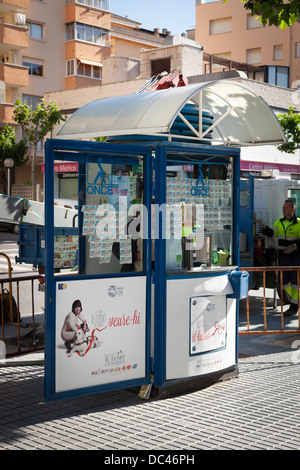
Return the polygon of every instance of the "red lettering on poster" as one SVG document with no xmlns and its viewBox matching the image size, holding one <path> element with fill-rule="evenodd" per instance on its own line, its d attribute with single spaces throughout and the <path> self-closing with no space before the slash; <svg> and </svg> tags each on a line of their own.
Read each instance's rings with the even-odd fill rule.
<svg viewBox="0 0 300 470">
<path fill-rule="evenodd" d="M 209 331 L 205 332 L 204 333 L 199 330 L 197 330 L 193 333 L 192 338 L 192 343 L 204 341 L 209 339 L 215 335 L 215 334 L 222 335 L 225 329 L 225 326 L 221 324 L 218 323 L 213 326 L 215 326 L 215 330 L 212 332 Z"/>
<path fill-rule="evenodd" d="M 141 322 L 141 314 L 136 312 L 138 311 L 136 309 L 132 317 L 130 316 L 126 316 L 124 313 L 122 316 L 114 317 L 114 316 L 109 319 L 108 327 L 118 327 L 134 325 L 139 325 Z"/>
</svg>

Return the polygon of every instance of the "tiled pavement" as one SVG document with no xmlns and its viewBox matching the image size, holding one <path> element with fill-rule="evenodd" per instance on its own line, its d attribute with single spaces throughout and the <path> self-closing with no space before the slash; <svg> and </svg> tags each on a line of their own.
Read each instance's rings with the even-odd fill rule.
<svg viewBox="0 0 300 470">
<path fill-rule="evenodd" d="M 240 359 L 238 378 L 215 384 L 205 389 L 162 400 L 143 400 L 139 398 L 136 390 L 127 390 L 65 400 L 53 403 L 45 403 L 43 392 L 44 369 L 42 364 L 29 365 L 8 364 L 0 369 L 0 450 L 103 450 L 102 458 L 116 451 L 127 451 L 127 456 L 136 451 L 157 452 L 164 454 L 174 451 L 183 455 L 187 452 L 197 458 L 197 450 L 267 450 L 276 449 L 293 450 L 300 449 L 300 362 L 294 349 L 275 347 L 269 353 Z"/>
<path fill-rule="evenodd" d="M 44 381 L 43 352 L 7 360 L 5 366 L 0 368 L 0 450 L 102 450 L 100 460 L 113 455 L 146 455 L 145 459 L 137 461 L 145 466 L 146 459 L 155 452 L 164 455 L 174 452 L 186 458 L 187 451 L 196 460 L 200 450 L 300 450 L 300 350 L 293 349 L 300 336 L 239 336 L 239 377 L 215 384 L 205 389 L 162 400 L 141 400 L 137 390 L 125 390 L 100 394 L 48 403 L 44 400 Z M 279 320 L 280 312 L 268 312 L 268 324 Z M 262 312 L 258 311 L 253 321 L 259 326 L 262 322 Z M 288 319 L 288 327 L 296 328 L 298 318 Z M 245 316 L 241 310 L 240 325 L 244 324 Z"/>
</svg>

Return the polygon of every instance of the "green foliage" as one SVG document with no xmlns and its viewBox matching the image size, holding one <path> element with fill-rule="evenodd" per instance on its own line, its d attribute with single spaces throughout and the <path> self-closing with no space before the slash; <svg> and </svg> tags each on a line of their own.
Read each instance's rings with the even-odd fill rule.
<svg viewBox="0 0 300 470">
<path fill-rule="evenodd" d="M 241 2 L 245 4 L 244 7 L 245 9 L 250 11 L 252 16 L 259 16 L 262 24 L 265 28 L 266 25 L 271 26 L 273 25 L 282 29 L 283 30 L 287 27 L 293 25 L 297 20 L 300 16 L 300 4 L 299 0 L 241 0 Z M 224 0 L 222 1 L 226 2 L 229 0 Z"/>
<path fill-rule="evenodd" d="M 35 109 L 34 109 L 25 102 L 23 103 L 17 99 L 13 115 L 15 122 L 21 125 L 24 135 L 29 142 L 33 144 L 46 137 L 46 135 L 54 129 L 55 125 L 64 119 L 60 110 L 58 110 L 57 106 L 53 101 L 48 103 L 42 100 Z"/>
<path fill-rule="evenodd" d="M 65 120 L 60 109 L 59 111 L 54 101 L 47 103 L 43 100 L 41 100 L 37 107 L 34 109 L 25 102 L 23 103 L 17 99 L 13 115 L 15 122 L 21 125 L 24 137 L 32 144 L 33 154 L 31 166 L 31 170 L 33 191 L 33 199 L 35 199 L 35 189 L 36 185 L 35 180 L 36 152 L 37 143 L 48 135 L 60 121 Z"/>
<path fill-rule="evenodd" d="M 288 113 L 278 115 L 278 119 L 282 127 L 288 141 L 286 144 L 283 144 L 277 147 L 280 151 L 289 153 L 294 154 L 296 150 L 300 148 L 300 113 L 296 112 L 296 108 L 290 106 Z"/>
<path fill-rule="evenodd" d="M 15 168 L 19 167 L 23 165 L 27 162 L 29 157 L 26 155 L 27 149 L 26 141 L 22 140 L 17 143 L 16 138 L 15 129 L 7 124 L 5 124 L 3 130 L 0 134 L 0 179 L 3 187 L 6 185 L 6 170 L 3 163 L 6 158 L 12 158 L 14 161 L 14 166 L 11 171 L 14 172 Z"/>
<path fill-rule="evenodd" d="M 14 166 L 18 167 L 22 165 L 28 161 L 28 156 L 26 156 L 27 146 L 24 140 L 19 141 L 21 142 L 16 143 L 16 138 L 15 129 L 7 124 L 6 123 L 0 135 L 0 159 L 2 162 L 6 158 L 12 158 L 14 161 Z"/>
</svg>

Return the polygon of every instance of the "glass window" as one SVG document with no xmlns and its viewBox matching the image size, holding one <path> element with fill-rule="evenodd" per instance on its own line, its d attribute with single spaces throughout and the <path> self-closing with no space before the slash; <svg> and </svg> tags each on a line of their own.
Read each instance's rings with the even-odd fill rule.
<svg viewBox="0 0 300 470">
<path fill-rule="evenodd" d="M 110 32 L 106 30 L 92 26 L 80 23 L 73 23 L 69 23 L 66 27 L 66 36 L 67 40 L 74 39 L 74 27 L 76 30 L 76 39 L 94 43 L 100 44 L 104 46 L 110 46 Z"/>
<path fill-rule="evenodd" d="M 102 44 L 103 39 L 102 38 L 102 30 L 99 28 L 95 28 L 94 35 L 94 42 L 98 44 Z"/>
<path fill-rule="evenodd" d="M 81 40 L 85 40 L 85 26 L 83 24 L 77 23 L 76 24 L 76 39 Z"/>
<path fill-rule="evenodd" d="M 83 63 L 79 61 L 77 64 L 77 75 L 84 76 L 84 65 Z"/>
<path fill-rule="evenodd" d="M 43 66 L 41 62 L 40 64 L 36 63 L 28 62 L 27 60 L 23 60 L 23 66 L 24 66 L 28 67 L 28 71 L 29 75 L 43 76 Z"/>
<path fill-rule="evenodd" d="M 300 57 L 300 42 L 297 42 L 296 45 L 296 56 L 297 58 Z"/>
<path fill-rule="evenodd" d="M 76 175 L 67 173 L 65 174 L 63 173 L 58 175 L 59 177 L 59 198 L 67 200 L 77 200 L 77 199 L 78 177 Z"/>
<path fill-rule="evenodd" d="M 68 23 L 66 26 L 66 41 L 75 39 L 75 24 L 73 23 Z"/>
<path fill-rule="evenodd" d="M 267 82 L 271 84 L 283 87 L 288 87 L 289 85 L 289 68 L 287 67 L 275 66 L 270 66 L 267 68 L 268 72 L 268 78 Z"/>
<path fill-rule="evenodd" d="M 79 226 L 79 235 L 82 253 L 85 258 L 86 274 L 140 272 L 144 270 L 144 245 L 143 224 L 145 219 L 144 194 L 143 160 L 133 156 L 130 160 L 122 158 L 115 163 L 111 160 L 103 158 L 100 163 L 87 163 L 85 171 L 86 180 L 84 192 L 85 196 L 84 204 L 80 205 L 81 222 Z"/>
<path fill-rule="evenodd" d="M 94 42 L 94 27 L 92 26 L 85 25 L 85 40 L 89 42 Z"/>
<path fill-rule="evenodd" d="M 67 60 L 67 76 L 70 76 L 75 74 L 74 67 L 74 59 L 69 59 L 71 60 Z"/>
<path fill-rule="evenodd" d="M 94 65 L 86 64 L 85 63 L 80 61 L 81 60 L 76 61 L 76 71 L 74 68 L 75 60 L 77 59 L 72 59 L 67 61 L 66 68 L 66 75 L 69 76 L 74 75 L 87 77 L 99 80 L 101 80 L 102 76 L 102 68 Z"/>
<path fill-rule="evenodd" d="M 43 76 L 43 66 L 41 65 L 33 64 L 32 67 L 32 74 L 34 75 Z"/>
<path fill-rule="evenodd" d="M 43 39 L 43 26 L 40 24 L 35 23 L 31 22 L 28 22 L 29 30 L 29 37 L 35 39 Z"/>
<path fill-rule="evenodd" d="M 102 77 L 101 75 L 102 69 L 101 67 L 93 66 L 93 78 L 97 79 L 101 79 Z"/>
<path fill-rule="evenodd" d="M 31 95 L 23 94 L 22 96 L 22 100 L 23 104 L 25 102 L 30 106 L 35 109 L 41 101 L 42 97 Z"/>
<path fill-rule="evenodd" d="M 94 0 L 94 5 L 95 7 L 100 9 L 109 10 L 109 1 L 107 0 Z"/>
<path fill-rule="evenodd" d="M 275 85 L 276 83 L 276 69 L 275 65 L 274 67 L 270 66 L 272 67 L 268 67 L 268 83 Z"/>
<path fill-rule="evenodd" d="M 109 10 L 109 0 L 66 0 L 66 4 L 73 3 L 76 1 L 79 3 L 90 6 L 96 8 L 107 10 Z"/>
<path fill-rule="evenodd" d="M 102 31 L 102 44 L 107 47 L 110 47 L 110 40 L 111 36 L 110 32 L 103 30 Z"/>
<path fill-rule="evenodd" d="M 215 267 L 232 265 L 232 185 L 231 181 L 232 177 L 229 165 L 225 164 L 194 164 L 178 165 L 174 163 L 168 166 L 166 212 L 166 233 L 167 267 L 168 271 L 185 270 L 194 270 Z"/>
<path fill-rule="evenodd" d="M 283 87 L 288 87 L 288 68 L 286 67 L 277 67 L 277 85 Z"/>
<path fill-rule="evenodd" d="M 84 64 L 84 69 L 85 67 L 84 74 L 87 77 L 91 77 L 92 75 L 92 66 L 88 64 Z"/>
</svg>

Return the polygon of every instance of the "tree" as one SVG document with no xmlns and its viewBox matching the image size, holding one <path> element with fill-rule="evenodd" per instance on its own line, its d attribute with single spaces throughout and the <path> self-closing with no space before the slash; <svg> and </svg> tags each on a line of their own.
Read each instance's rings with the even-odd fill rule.
<svg viewBox="0 0 300 470">
<path fill-rule="evenodd" d="M 286 136 L 288 142 L 277 147 L 280 151 L 289 153 L 294 154 L 296 150 L 300 148 L 300 115 L 294 107 L 290 107 L 288 113 L 284 114 L 279 114 L 278 119 L 281 125 Z"/>
<path fill-rule="evenodd" d="M 245 9 L 250 11 L 252 16 L 259 16 L 261 22 L 264 27 L 268 24 L 270 26 L 275 25 L 273 26 L 279 27 L 283 30 L 287 27 L 293 25 L 297 21 L 300 16 L 300 4 L 299 0 L 241 0 L 241 2 L 245 4 L 244 7 Z M 224 0 L 222 1 L 226 2 L 229 0 Z"/>
<path fill-rule="evenodd" d="M 4 160 L 7 158 L 12 158 L 14 162 L 13 172 L 17 166 L 18 167 L 23 165 L 27 162 L 29 158 L 26 154 L 27 150 L 27 146 L 25 140 L 22 139 L 20 142 L 16 143 L 16 138 L 15 129 L 7 124 L 6 123 L 0 135 L 0 172 L 1 186 L 6 188 L 7 181 L 6 172 L 4 164 Z"/>
<path fill-rule="evenodd" d="M 46 135 L 54 129 L 55 125 L 59 124 L 61 120 L 65 120 L 60 110 L 58 110 L 57 106 L 53 101 L 46 103 L 43 99 L 35 109 L 34 109 L 25 102 L 23 103 L 17 99 L 13 115 L 15 122 L 21 125 L 24 137 L 32 146 L 32 158 L 31 169 L 33 193 L 33 198 L 35 201 L 36 195 L 36 180 L 35 176 L 36 158 L 37 143 L 46 137 Z"/>
</svg>

